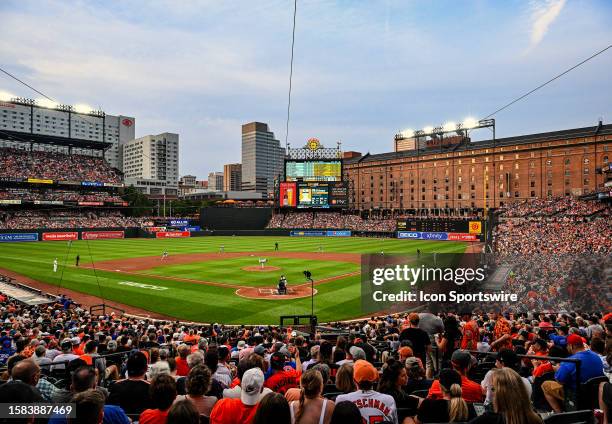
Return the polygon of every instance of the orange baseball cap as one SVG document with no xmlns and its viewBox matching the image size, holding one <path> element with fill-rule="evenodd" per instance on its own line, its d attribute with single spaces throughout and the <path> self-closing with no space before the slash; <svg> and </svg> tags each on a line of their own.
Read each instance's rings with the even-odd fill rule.
<svg viewBox="0 0 612 424">
<path fill-rule="evenodd" d="M 373 382 L 377 380 L 379 376 L 378 372 L 374 366 L 370 363 L 364 360 L 357 360 L 354 364 L 354 375 L 353 377 L 356 382 L 359 383 L 363 381 L 368 381 Z"/>
</svg>

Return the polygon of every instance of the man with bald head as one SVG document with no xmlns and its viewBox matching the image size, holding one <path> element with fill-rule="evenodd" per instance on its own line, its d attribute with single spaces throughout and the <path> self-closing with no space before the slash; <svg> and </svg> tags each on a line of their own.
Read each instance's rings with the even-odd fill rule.
<svg viewBox="0 0 612 424">
<path fill-rule="evenodd" d="M 34 360 L 30 359 L 26 359 L 18 362 L 14 365 L 11 371 L 11 376 L 12 380 L 17 380 L 36 388 L 47 402 L 52 402 L 54 397 L 58 391 L 57 387 L 43 378 L 40 378 L 41 374 L 40 368 Z"/>
</svg>

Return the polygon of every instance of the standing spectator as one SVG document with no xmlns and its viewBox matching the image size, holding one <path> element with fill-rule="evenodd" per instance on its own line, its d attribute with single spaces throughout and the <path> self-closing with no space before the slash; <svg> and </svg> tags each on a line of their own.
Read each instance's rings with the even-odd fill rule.
<svg viewBox="0 0 612 424">
<path fill-rule="evenodd" d="M 161 374 L 154 379 L 150 385 L 150 395 L 152 403 L 156 408 L 154 409 L 146 409 L 140 414 L 139 421 L 140 424 L 166 424 L 168 412 L 174 401 L 177 395 L 176 388 L 176 381 L 170 376 L 165 374 Z"/>
<path fill-rule="evenodd" d="M 490 345 L 492 349 L 498 351 L 503 348 L 512 348 L 511 327 L 508 321 L 503 316 L 496 312 L 489 313 L 489 318 L 495 321 L 495 325 L 493 331 L 494 337 L 494 341 Z"/>
<path fill-rule="evenodd" d="M 397 424 L 398 420 L 396 405 L 392 396 L 378 392 L 373 389 L 375 384 L 379 377 L 378 372 L 374 366 L 368 362 L 363 360 L 357 360 L 354 365 L 354 379 L 358 386 L 358 390 L 352 393 L 340 395 L 336 398 L 336 402 L 349 401 L 354 402 L 360 410 L 361 415 L 365 422 L 388 421 Z"/>
<path fill-rule="evenodd" d="M 419 328 L 419 323 L 420 321 L 419 314 L 414 312 L 409 314 L 408 321 L 409 319 L 409 327 L 402 330 L 399 337 L 401 342 L 405 340 L 410 341 L 415 356 L 419 358 L 423 364 L 426 364 L 426 358 L 431 351 L 431 342 L 428 334 L 423 330 Z"/>
<path fill-rule="evenodd" d="M 479 338 L 479 329 L 478 324 L 472 317 L 471 312 L 463 312 L 461 315 L 461 321 L 464 322 L 461 344 L 460 348 L 463 350 L 476 350 L 478 346 Z"/>
<path fill-rule="evenodd" d="M 239 399 L 222 399 L 216 403 L 211 413 L 210 420 L 210 424 L 249 424 L 253 422 L 260 395 L 264 387 L 264 375 L 262 370 L 258 368 L 253 368 L 246 371 L 243 376 L 241 382 L 241 391 Z"/>
</svg>

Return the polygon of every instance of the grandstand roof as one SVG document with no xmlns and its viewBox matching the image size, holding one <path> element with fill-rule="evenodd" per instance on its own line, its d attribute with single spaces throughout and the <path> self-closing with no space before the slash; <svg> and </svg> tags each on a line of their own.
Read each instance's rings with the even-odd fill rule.
<svg viewBox="0 0 612 424">
<path fill-rule="evenodd" d="M 0 139 L 26 143 L 48 144 L 89 149 L 104 150 L 111 147 L 112 143 L 84 139 L 63 137 L 42 134 L 28 133 L 6 130 L 2 130 L 0 133 Z"/>
<path fill-rule="evenodd" d="M 607 125 L 578 128 L 557 131 L 502 138 L 495 139 L 495 146 L 501 147 L 533 143 L 538 142 L 552 141 L 585 137 L 591 137 L 595 135 L 612 135 L 612 124 L 605 124 Z M 348 158 L 344 160 L 344 164 L 349 164 L 400 159 L 406 157 L 411 157 L 419 155 L 463 151 L 493 147 L 493 139 L 490 139 L 466 143 L 441 150 L 433 148 L 431 149 L 410 150 L 377 154 L 368 154 L 358 157 Z"/>
</svg>

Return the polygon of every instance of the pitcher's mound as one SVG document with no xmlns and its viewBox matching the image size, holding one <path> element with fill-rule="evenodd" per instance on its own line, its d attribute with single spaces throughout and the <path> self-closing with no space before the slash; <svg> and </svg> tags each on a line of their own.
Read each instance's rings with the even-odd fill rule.
<svg viewBox="0 0 612 424">
<path fill-rule="evenodd" d="M 236 295 L 246 298 L 255 299 L 280 300 L 285 299 L 293 299 L 307 297 L 311 296 L 311 288 L 307 286 L 301 286 L 289 287 L 287 294 L 279 295 L 276 288 L 262 287 L 247 287 L 236 290 Z M 317 295 L 317 290 L 314 288 L 314 294 Z"/>
<path fill-rule="evenodd" d="M 280 267 L 270 266 L 264 266 L 263 268 L 260 266 L 248 266 L 246 267 L 240 268 L 245 271 L 267 272 L 268 272 L 281 270 L 279 269 L 282 269 Z"/>
</svg>

